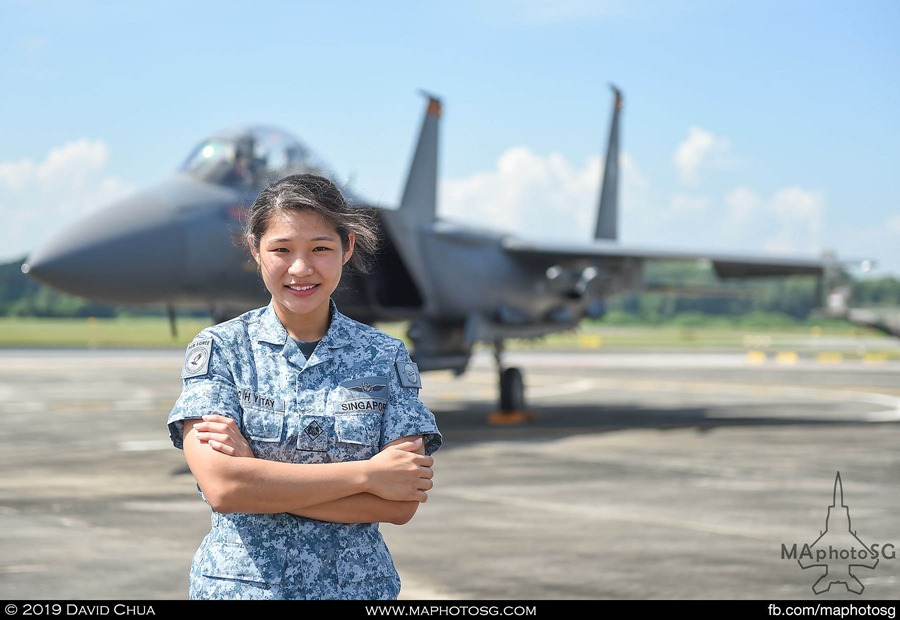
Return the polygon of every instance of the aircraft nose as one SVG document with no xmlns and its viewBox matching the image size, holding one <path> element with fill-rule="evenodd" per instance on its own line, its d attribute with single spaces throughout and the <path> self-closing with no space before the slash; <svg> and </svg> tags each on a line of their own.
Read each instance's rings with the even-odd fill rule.
<svg viewBox="0 0 900 620">
<path fill-rule="evenodd" d="M 167 297 L 177 286 L 177 278 L 173 277 L 184 263 L 184 231 L 176 210 L 151 192 L 129 198 L 91 214 L 58 232 L 33 252 L 22 266 L 23 272 L 43 283 L 70 294 L 112 303 L 143 303 Z"/>
</svg>

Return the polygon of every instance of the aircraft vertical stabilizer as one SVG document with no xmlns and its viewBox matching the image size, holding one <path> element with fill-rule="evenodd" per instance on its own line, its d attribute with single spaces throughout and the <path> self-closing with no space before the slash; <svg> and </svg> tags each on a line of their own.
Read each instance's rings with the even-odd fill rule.
<svg viewBox="0 0 900 620">
<path fill-rule="evenodd" d="M 416 148 L 410 167 L 403 195 L 398 209 L 404 212 L 403 220 L 417 227 L 421 224 L 431 224 L 436 218 L 438 159 L 438 128 L 442 107 L 440 100 L 427 94 L 428 102 Z"/>
<path fill-rule="evenodd" d="M 619 89 L 611 85 L 614 95 L 614 103 L 605 163 L 605 168 L 601 185 L 595 236 L 599 240 L 616 240 L 618 236 L 618 170 L 619 148 L 619 118 L 622 106 L 622 95 Z"/>
<path fill-rule="evenodd" d="M 410 166 L 399 208 L 383 211 L 382 219 L 404 263 L 407 267 L 416 286 L 421 293 L 426 306 L 435 302 L 432 279 L 428 272 L 422 244 L 426 242 L 425 237 L 436 221 L 438 162 L 439 121 L 443 107 L 439 99 L 426 93 L 428 101 L 416 147 Z"/>
</svg>

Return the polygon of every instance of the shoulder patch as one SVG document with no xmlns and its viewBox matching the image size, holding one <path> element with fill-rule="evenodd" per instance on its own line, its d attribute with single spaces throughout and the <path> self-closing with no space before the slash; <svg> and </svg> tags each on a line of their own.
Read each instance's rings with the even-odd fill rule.
<svg viewBox="0 0 900 620">
<path fill-rule="evenodd" d="M 187 378 L 205 375 L 208 373 L 212 343 L 212 338 L 205 338 L 195 340 L 189 344 L 186 350 L 182 371 L 181 378 Z"/>
<path fill-rule="evenodd" d="M 396 366 L 401 386 L 415 388 L 422 388 L 421 378 L 416 364 L 410 361 L 402 361 L 396 362 Z"/>
</svg>

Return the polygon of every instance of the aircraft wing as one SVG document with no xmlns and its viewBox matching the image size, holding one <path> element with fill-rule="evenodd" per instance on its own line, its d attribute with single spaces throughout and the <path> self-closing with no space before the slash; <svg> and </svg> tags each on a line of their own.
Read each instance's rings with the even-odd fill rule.
<svg viewBox="0 0 900 620">
<path fill-rule="evenodd" d="M 835 315 L 843 318 L 852 323 L 872 328 L 885 334 L 896 338 L 900 338 L 900 312 L 895 308 L 849 308 L 844 315 Z"/>
<path fill-rule="evenodd" d="M 695 251 L 671 250 L 656 248 L 644 248 L 601 240 L 578 244 L 558 242 L 552 243 L 532 241 L 507 236 L 501 243 L 506 254 L 531 262 L 545 262 L 550 266 L 557 263 L 577 262 L 609 267 L 618 263 L 638 263 L 648 261 L 702 261 L 710 263 L 720 278 L 744 278 L 774 276 L 809 275 L 821 276 L 834 263 L 833 259 L 811 259 L 758 255 L 734 255 Z"/>
</svg>

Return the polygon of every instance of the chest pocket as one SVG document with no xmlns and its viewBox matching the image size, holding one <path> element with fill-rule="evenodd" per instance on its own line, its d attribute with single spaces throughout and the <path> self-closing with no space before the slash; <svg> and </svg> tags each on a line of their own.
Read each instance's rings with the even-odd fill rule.
<svg viewBox="0 0 900 620">
<path fill-rule="evenodd" d="M 389 383 L 386 376 L 369 376 L 342 382 L 334 394 L 333 407 L 335 436 L 338 442 L 364 446 L 377 447 L 380 443 L 382 420 L 389 401 Z"/>
<path fill-rule="evenodd" d="M 251 441 L 276 442 L 281 439 L 284 424 L 285 408 L 284 401 L 255 393 L 249 390 L 240 390 L 239 396 L 243 413 L 243 422 L 245 434 Z"/>
</svg>

